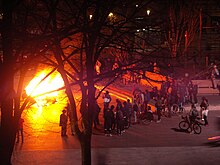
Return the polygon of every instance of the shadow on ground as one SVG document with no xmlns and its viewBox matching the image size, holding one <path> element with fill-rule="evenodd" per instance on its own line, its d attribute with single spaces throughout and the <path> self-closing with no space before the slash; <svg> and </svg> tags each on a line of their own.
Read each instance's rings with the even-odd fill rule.
<svg viewBox="0 0 220 165">
<path fill-rule="evenodd" d="M 220 139 L 219 141 L 215 141 L 204 143 L 205 146 L 214 147 L 220 147 Z"/>
<path fill-rule="evenodd" d="M 174 130 L 176 132 L 189 133 L 188 130 L 185 130 L 177 128 L 171 128 L 171 130 Z"/>
</svg>

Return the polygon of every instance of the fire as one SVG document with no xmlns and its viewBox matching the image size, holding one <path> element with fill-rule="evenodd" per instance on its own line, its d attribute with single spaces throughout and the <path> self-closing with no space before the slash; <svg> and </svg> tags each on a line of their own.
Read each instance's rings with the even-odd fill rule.
<svg viewBox="0 0 220 165">
<path fill-rule="evenodd" d="M 62 91 L 56 91 L 58 89 L 64 86 L 64 83 L 59 73 L 55 72 L 49 76 L 45 79 L 44 79 L 47 75 L 49 72 L 46 70 L 44 70 L 38 74 L 33 78 L 25 89 L 27 95 L 33 97 L 36 102 L 38 106 L 44 106 L 48 104 L 49 103 L 53 103 L 57 102 L 60 94 L 64 92 Z M 48 93 L 49 94 L 44 94 L 44 93 Z M 55 92 L 52 92 L 50 91 L 54 91 Z M 52 93 L 49 93 L 50 92 Z"/>
<path fill-rule="evenodd" d="M 67 98 L 64 90 L 56 90 L 63 87 L 64 83 L 62 78 L 60 74 L 56 71 L 54 72 L 46 78 L 45 78 L 50 71 L 50 70 L 47 69 L 40 72 L 32 79 L 26 87 L 25 90 L 27 95 L 32 97 L 33 99 L 33 104 L 29 104 L 32 106 L 28 106 L 24 114 L 26 115 L 26 123 L 32 127 L 34 129 L 43 129 L 44 126 L 47 127 L 48 123 L 54 123 L 56 127 L 53 128 L 59 128 L 57 126 L 59 122 L 59 117 L 62 111 L 67 105 L 68 100 Z"/>
</svg>

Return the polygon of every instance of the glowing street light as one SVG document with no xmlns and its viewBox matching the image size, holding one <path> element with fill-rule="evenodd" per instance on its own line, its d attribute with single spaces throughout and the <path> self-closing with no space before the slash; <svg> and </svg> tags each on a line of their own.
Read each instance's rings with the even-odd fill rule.
<svg viewBox="0 0 220 165">
<path fill-rule="evenodd" d="M 150 10 L 149 8 L 147 11 L 147 15 L 149 16 L 151 11 Z"/>
<path fill-rule="evenodd" d="M 111 11 L 108 16 L 111 17 L 113 17 L 113 13 Z"/>
</svg>

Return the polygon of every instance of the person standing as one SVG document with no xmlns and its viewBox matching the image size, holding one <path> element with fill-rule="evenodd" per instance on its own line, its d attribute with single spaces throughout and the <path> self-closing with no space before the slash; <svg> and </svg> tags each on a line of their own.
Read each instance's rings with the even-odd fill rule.
<svg viewBox="0 0 220 165">
<path fill-rule="evenodd" d="M 156 110 L 157 108 L 157 112 L 158 118 L 157 123 L 161 122 L 161 117 L 162 105 L 162 101 L 160 96 L 159 95 L 155 104 Z"/>
<path fill-rule="evenodd" d="M 202 112 L 203 117 L 204 121 L 204 126 L 208 126 L 208 109 L 203 109 Z"/>
<path fill-rule="evenodd" d="M 146 110 L 148 107 L 148 102 L 149 104 L 151 97 L 150 99 L 150 94 L 148 90 L 146 88 L 144 96 L 144 109 Z"/>
<path fill-rule="evenodd" d="M 124 122 L 123 113 L 121 109 L 116 109 L 116 123 L 117 133 L 119 136 L 122 135 L 123 127 Z"/>
<path fill-rule="evenodd" d="M 24 141 L 23 131 L 23 127 L 24 119 L 22 118 L 20 118 L 18 124 L 17 137 L 17 141 L 15 142 L 19 143 L 20 139 L 20 134 L 21 136 L 22 144 Z"/>
<path fill-rule="evenodd" d="M 202 101 L 200 105 L 201 111 L 201 113 L 202 121 L 203 119 L 205 123 L 204 124 L 205 126 L 208 125 L 208 105 L 209 107 L 208 99 L 204 97 L 202 97 Z"/>
<path fill-rule="evenodd" d="M 66 131 L 67 133 L 67 126 L 68 118 L 66 114 L 66 110 L 63 110 L 61 115 L 60 116 L 60 124 L 59 124 L 61 127 L 61 136 L 67 136 Z"/>
<path fill-rule="evenodd" d="M 109 91 L 105 91 L 107 92 L 103 95 L 104 103 L 104 109 L 108 109 L 109 107 L 109 105 L 111 101 L 111 97 L 109 93 Z"/>
<path fill-rule="evenodd" d="M 119 110 L 123 111 L 122 110 L 122 104 L 120 100 L 118 99 L 116 99 L 116 111 Z"/>
<path fill-rule="evenodd" d="M 136 125 L 137 121 L 137 114 L 139 110 L 139 108 L 135 100 L 133 107 L 134 117 L 134 122 Z"/>
<path fill-rule="evenodd" d="M 106 110 L 104 116 L 104 128 L 105 136 L 112 136 L 112 124 L 114 120 L 114 115 L 113 108 L 114 110 L 114 105 L 110 105 L 112 106 Z"/>
<path fill-rule="evenodd" d="M 211 79 L 213 88 L 216 89 L 217 88 L 216 77 L 219 76 L 219 72 L 217 68 L 217 65 L 213 65 L 213 68 L 211 72 L 211 77 L 210 75 Z"/>
<path fill-rule="evenodd" d="M 94 110 L 94 123 L 93 121 L 95 130 L 97 127 L 97 125 L 100 125 L 99 118 L 99 114 L 101 109 L 98 104 L 96 100 Z"/>
</svg>

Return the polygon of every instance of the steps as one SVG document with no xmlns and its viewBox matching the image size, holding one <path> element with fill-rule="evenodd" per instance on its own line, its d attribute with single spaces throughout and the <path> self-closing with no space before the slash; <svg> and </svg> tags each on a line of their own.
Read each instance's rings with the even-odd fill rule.
<svg viewBox="0 0 220 165">
<path fill-rule="evenodd" d="M 197 84 L 198 86 L 198 94 L 208 94 L 217 95 L 219 94 L 219 90 L 217 89 L 213 89 L 211 80 L 207 79 L 209 80 L 192 80 L 193 84 Z M 216 83 L 219 84 L 220 84 L 220 80 L 216 80 Z"/>
</svg>

